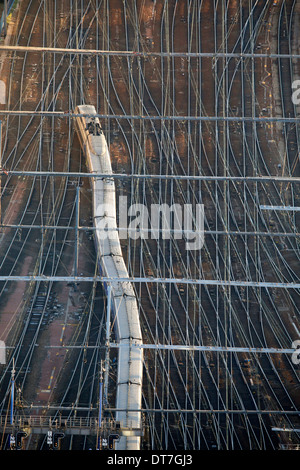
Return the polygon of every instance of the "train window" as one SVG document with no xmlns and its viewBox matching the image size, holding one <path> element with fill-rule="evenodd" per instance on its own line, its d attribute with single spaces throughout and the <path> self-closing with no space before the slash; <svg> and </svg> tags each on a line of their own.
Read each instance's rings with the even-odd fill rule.
<svg viewBox="0 0 300 470">
<path fill-rule="evenodd" d="M 98 136 L 102 134 L 102 130 L 100 125 L 99 122 L 95 122 L 95 120 L 91 120 L 87 125 L 86 131 L 87 129 L 89 133 L 89 134 L 93 134 L 94 136 Z"/>
</svg>

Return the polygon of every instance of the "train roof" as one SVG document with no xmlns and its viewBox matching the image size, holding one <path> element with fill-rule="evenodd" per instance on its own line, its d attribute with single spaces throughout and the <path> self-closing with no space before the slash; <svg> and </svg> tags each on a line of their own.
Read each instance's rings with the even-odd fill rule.
<svg viewBox="0 0 300 470">
<path fill-rule="evenodd" d="M 78 105 L 76 109 L 77 109 L 80 114 L 97 114 L 96 111 L 95 106 L 91 105 Z"/>
</svg>

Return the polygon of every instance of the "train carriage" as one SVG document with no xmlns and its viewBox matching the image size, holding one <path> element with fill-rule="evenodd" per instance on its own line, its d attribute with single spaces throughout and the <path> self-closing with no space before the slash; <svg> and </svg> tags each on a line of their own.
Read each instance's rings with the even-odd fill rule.
<svg viewBox="0 0 300 470">
<path fill-rule="evenodd" d="M 79 139 L 86 158 L 89 171 L 96 174 L 92 179 L 93 199 L 93 212 L 95 229 L 95 240 L 99 269 L 104 277 L 110 277 L 116 280 L 111 283 L 111 298 L 115 332 L 119 345 L 116 407 L 117 409 L 116 420 L 120 422 L 122 426 L 141 430 L 141 413 L 136 411 L 141 409 L 143 362 L 143 349 L 139 347 L 142 343 L 142 339 L 137 301 L 131 282 L 117 281 L 118 279 L 129 277 L 127 269 L 123 258 L 117 229 L 115 184 L 113 178 L 97 177 L 97 174 L 112 175 L 112 169 L 110 157 L 106 141 L 99 120 L 96 115 L 95 107 L 88 105 L 76 106 L 75 113 L 80 115 L 84 114 L 89 116 L 76 116 L 76 123 Z M 116 445 L 116 449 L 136 450 L 140 449 L 140 437 L 136 436 L 128 437 L 123 436 Z"/>
</svg>

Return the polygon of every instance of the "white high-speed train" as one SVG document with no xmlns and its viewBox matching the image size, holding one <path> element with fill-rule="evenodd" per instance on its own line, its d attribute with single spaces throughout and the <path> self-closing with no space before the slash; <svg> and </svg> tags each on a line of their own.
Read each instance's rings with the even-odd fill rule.
<svg viewBox="0 0 300 470">
<path fill-rule="evenodd" d="M 97 116 L 93 117 L 96 113 L 95 107 L 88 105 L 76 106 L 75 113 L 80 114 L 88 114 L 88 117 L 82 116 L 76 117 L 77 130 L 81 145 L 87 160 L 89 171 L 95 174 L 95 178 L 91 178 L 93 193 L 93 212 L 95 229 L 95 239 L 99 269 L 104 277 L 110 277 L 114 279 L 129 277 L 128 273 L 122 254 L 118 233 L 117 229 L 116 212 L 116 203 L 115 186 L 113 178 L 97 177 L 97 174 L 112 174 L 111 162 L 106 140 Z M 123 411 L 117 411 L 115 420 L 120 421 L 122 427 L 133 428 L 141 431 L 141 413 L 137 411 L 141 409 L 143 361 L 143 349 L 135 346 L 142 345 L 142 339 L 137 302 L 132 283 L 117 280 L 111 283 L 111 306 L 114 317 L 114 326 L 117 339 L 119 344 L 117 387 L 116 408 Z M 140 437 L 136 436 L 128 437 L 122 436 L 116 444 L 116 449 L 136 450 L 140 449 Z M 105 227 L 110 227 L 109 231 L 105 231 Z"/>
</svg>

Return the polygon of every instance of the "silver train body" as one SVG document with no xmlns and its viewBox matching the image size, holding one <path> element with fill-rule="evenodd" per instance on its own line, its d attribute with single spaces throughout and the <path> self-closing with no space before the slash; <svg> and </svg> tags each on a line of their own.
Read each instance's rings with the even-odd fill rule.
<svg viewBox="0 0 300 470">
<path fill-rule="evenodd" d="M 135 410 L 141 410 L 143 362 L 143 349 L 135 346 L 142 345 L 142 338 L 137 301 L 133 287 L 131 282 L 117 281 L 117 279 L 129 277 L 122 253 L 118 233 L 117 229 L 115 184 L 113 178 L 97 177 L 97 174 L 112 174 L 111 162 L 106 140 L 97 117 L 84 117 L 78 116 L 76 120 L 77 130 L 83 150 L 87 160 L 89 171 L 95 173 L 95 178 L 91 178 L 93 193 L 93 212 L 95 229 L 95 241 L 99 268 L 103 276 L 116 279 L 111 285 L 111 307 L 115 332 L 119 346 L 117 382 L 116 408 L 123 411 L 117 411 L 115 420 L 120 421 L 122 427 L 131 428 L 141 430 L 141 413 Z M 136 450 L 140 449 L 140 437 L 136 436 L 128 437 L 122 436 L 116 444 L 116 449 Z M 97 113 L 94 106 L 83 105 L 76 107 L 75 113 L 92 115 Z M 110 231 L 105 231 L 105 227 L 109 227 Z"/>
</svg>

